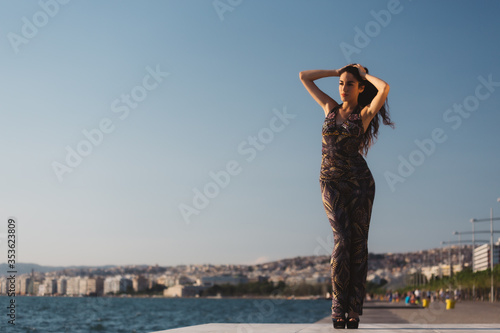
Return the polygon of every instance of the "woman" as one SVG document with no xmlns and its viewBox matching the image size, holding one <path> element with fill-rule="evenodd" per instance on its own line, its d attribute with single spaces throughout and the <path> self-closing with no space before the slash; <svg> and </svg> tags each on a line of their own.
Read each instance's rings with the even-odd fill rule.
<svg viewBox="0 0 500 333">
<path fill-rule="evenodd" d="M 332 318 L 334 328 L 358 328 L 359 320 L 362 310 L 366 283 L 368 250 L 367 243 L 368 232 L 375 190 L 374 180 L 363 156 L 377 137 L 380 117 L 384 124 L 392 126 L 386 102 L 390 87 L 386 82 L 369 74 L 367 69 L 358 64 L 352 64 L 337 70 L 308 70 L 300 73 L 300 79 L 309 93 L 324 110 L 326 118 L 323 127 L 322 158 L 320 181 L 323 203 L 334 234 L 334 247 L 331 259 L 332 289 Z M 321 78 L 339 76 L 339 91 L 342 103 L 340 104 L 318 88 L 314 81 Z"/>
</svg>

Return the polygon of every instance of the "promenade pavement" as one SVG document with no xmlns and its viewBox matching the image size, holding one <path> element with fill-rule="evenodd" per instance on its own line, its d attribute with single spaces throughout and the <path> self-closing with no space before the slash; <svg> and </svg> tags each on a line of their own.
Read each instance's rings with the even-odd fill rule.
<svg viewBox="0 0 500 333">
<path fill-rule="evenodd" d="M 429 307 L 425 309 L 421 308 L 412 311 L 402 308 L 394 308 L 388 309 L 391 313 L 410 323 L 421 324 L 439 324 L 443 323 L 466 324 L 497 324 L 500 329 L 500 303 L 478 302 L 457 302 L 454 309 L 448 310 L 443 302 L 432 302 Z"/>
<path fill-rule="evenodd" d="M 432 302 L 427 309 L 417 306 L 407 306 L 403 303 L 373 302 L 365 302 L 364 313 L 361 317 L 362 323 L 390 323 L 429 324 L 500 324 L 500 303 L 478 302 L 455 302 L 455 309 L 446 310 L 446 306 L 444 302 Z M 331 318 L 327 317 L 317 323 L 331 322 Z"/>
<path fill-rule="evenodd" d="M 454 309 L 446 310 L 445 303 L 434 302 L 427 308 L 405 305 L 400 303 L 366 302 L 364 309 L 364 313 L 361 317 L 360 327 L 357 332 L 419 333 L 424 332 L 443 333 L 458 332 L 462 333 L 473 332 L 495 332 L 500 333 L 500 303 L 474 302 L 460 302 L 456 304 Z M 314 333 L 339 332 L 333 329 L 331 318 L 327 317 L 313 324 L 210 324 L 194 326 L 162 331 L 156 333 L 256 333 L 268 333 L 272 332 L 283 333 Z"/>
</svg>

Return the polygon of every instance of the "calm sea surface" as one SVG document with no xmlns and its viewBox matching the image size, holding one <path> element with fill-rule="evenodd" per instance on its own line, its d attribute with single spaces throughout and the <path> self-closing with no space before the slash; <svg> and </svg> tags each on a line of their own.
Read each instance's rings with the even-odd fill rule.
<svg viewBox="0 0 500 333">
<path fill-rule="evenodd" d="M 8 307 L 10 298 L 3 296 L 0 300 L 0 332 L 110 332 L 114 333 L 123 332 L 151 332 L 175 328 L 208 323 L 313 323 L 329 315 L 331 302 L 326 300 L 293 300 L 271 299 L 180 299 L 158 298 L 110 298 L 32 297 L 15 297 L 16 305 L 16 314 L 15 327 L 8 323 Z"/>
</svg>

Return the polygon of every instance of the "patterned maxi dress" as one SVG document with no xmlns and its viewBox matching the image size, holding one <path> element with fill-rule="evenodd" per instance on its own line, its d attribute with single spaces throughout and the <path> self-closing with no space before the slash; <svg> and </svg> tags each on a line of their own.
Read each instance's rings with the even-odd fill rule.
<svg viewBox="0 0 500 333">
<path fill-rule="evenodd" d="M 322 131 L 322 160 L 320 176 L 320 181 L 323 204 L 334 234 L 334 247 L 331 258 L 331 273 L 333 293 L 332 298 L 332 317 L 343 316 L 346 312 L 353 311 L 361 316 L 366 284 L 368 250 L 367 247 L 368 233 L 375 190 L 374 180 L 365 160 L 359 151 L 363 133 L 363 129 L 359 106 L 351 113 L 346 121 L 341 124 L 336 125 L 336 116 L 341 105 L 331 110 L 325 119 Z"/>
</svg>

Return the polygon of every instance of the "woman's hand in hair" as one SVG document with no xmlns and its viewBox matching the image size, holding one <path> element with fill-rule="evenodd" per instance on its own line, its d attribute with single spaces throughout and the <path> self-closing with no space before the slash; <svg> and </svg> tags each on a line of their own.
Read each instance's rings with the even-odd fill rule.
<svg viewBox="0 0 500 333">
<path fill-rule="evenodd" d="M 366 75 L 367 73 L 366 68 L 365 68 L 359 64 L 354 64 L 356 65 L 352 65 L 358 69 L 360 76 L 364 79 L 366 79 Z"/>
</svg>

